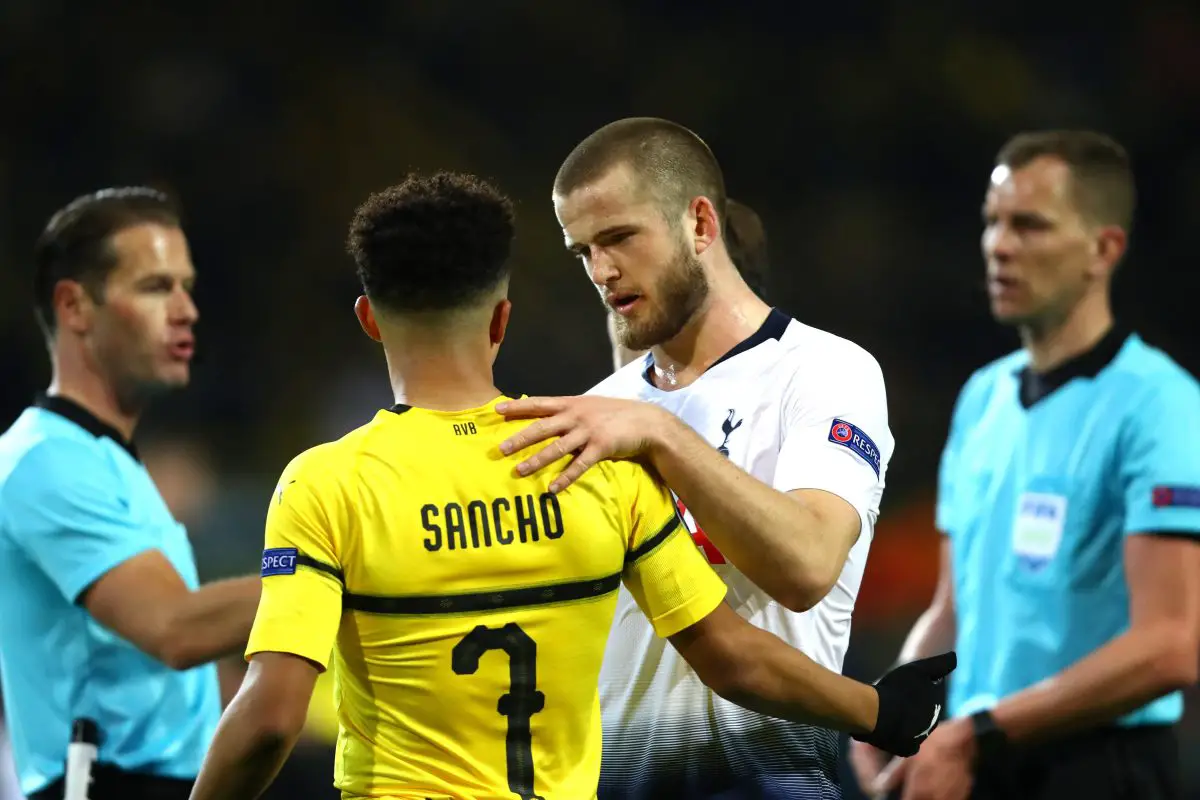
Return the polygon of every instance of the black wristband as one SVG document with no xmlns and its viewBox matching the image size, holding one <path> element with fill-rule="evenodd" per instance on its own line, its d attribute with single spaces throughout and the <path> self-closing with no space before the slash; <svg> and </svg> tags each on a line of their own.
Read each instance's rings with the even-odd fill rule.
<svg viewBox="0 0 1200 800">
<path fill-rule="evenodd" d="M 1008 750 L 1008 739 L 1006 734 L 997 724 L 991 712 L 987 710 L 982 710 L 970 715 L 977 751 L 976 765 L 977 769 L 985 769 L 994 765 L 1005 756 Z"/>
</svg>

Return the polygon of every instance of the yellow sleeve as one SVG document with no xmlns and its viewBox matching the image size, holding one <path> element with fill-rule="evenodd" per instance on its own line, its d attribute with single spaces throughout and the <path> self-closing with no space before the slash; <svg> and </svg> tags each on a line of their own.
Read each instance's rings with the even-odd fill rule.
<svg viewBox="0 0 1200 800">
<path fill-rule="evenodd" d="M 271 500 L 267 516 L 263 557 L 261 598 L 246 650 L 246 658 L 261 652 L 283 652 L 303 657 L 325 669 L 328 665 L 340 623 L 344 582 L 342 567 L 336 553 L 337 532 L 330 520 L 343 518 L 332 505 L 337 502 L 338 488 L 327 476 L 337 474 L 321 468 L 310 450 L 296 459 L 286 468 Z"/>
<path fill-rule="evenodd" d="M 663 483 L 635 462 L 616 462 L 621 465 L 620 476 L 624 485 L 621 495 L 629 505 L 631 518 L 623 580 L 659 637 L 669 637 L 696 623 L 712 612 L 725 598 L 727 587 L 711 568 L 696 547 L 679 515 L 672 495 Z"/>
</svg>

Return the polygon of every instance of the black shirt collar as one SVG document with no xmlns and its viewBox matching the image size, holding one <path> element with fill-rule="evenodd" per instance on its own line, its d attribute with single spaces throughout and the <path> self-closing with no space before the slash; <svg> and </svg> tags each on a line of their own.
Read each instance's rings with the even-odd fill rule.
<svg viewBox="0 0 1200 800">
<path fill-rule="evenodd" d="M 1094 378 L 1100 371 L 1114 360 L 1133 331 L 1115 324 L 1103 338 L 1089 350 L 1044 373 L 1036 373 L 1029 364 L 1020 369 L 1017 374 L 1020 381 L 1020 399 L 1023 407 L 1027 409 L 1076 377 Z"/>
<path fill-rule="evenodd" d="M 728 360 L 761 344 L 770 340 L 781 340 L 791 320 L 789 316 L 776 308 L 772 308 L 766 319 L 756 331 L 744 340 L 735 346 L 707 368 L 707 371 Z M 647 354 L 643 377 L 649 384 L 654 385 L 653 376 L 654 363 L 652 355 Z"/>
<path fill-rule="evenodd" d="M 76 402 L 61 396 L 54 396 L 40 393 L 35 397 L 34 406 L 54 413 L 74 423 L 96 437 L 108 437 L 122 447 L 136 460 L 140 460 L 135 446 L 132 441 L 126 439 L 116 428 L 101 420 L 88 410 Z"/>
</svg>

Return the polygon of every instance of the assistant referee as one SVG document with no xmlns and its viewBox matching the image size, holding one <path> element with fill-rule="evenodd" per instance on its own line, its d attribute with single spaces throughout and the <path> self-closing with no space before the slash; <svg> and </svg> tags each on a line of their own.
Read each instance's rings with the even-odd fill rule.
<svg viewBox="0 0 1200 800">
<path fill-rule="evenodd" d="M 872 788 L 883 790 L 902 782 L 904 800 L 962 800 L 966 798 L 1176 798 L 1181 794 L 1175 725 L 1182 713 L 1181 689 L 1197 681 L 1200 625 L 1200 388 L 1194 378 L 1162 352 L 1113 319 L 1109 281 L 1126 248 L 1134 210 L 1134 177 L 1125 151 L 1109 137 L 1085 131 L 1044 131 L 1018 135 L 1000 151 L 986 197 L 983 242 L 991 310 L 996 320 L 1019 330 L 1024 348 L 975 372 L 959 394 L 941 464 L 936 523 L 944 536 L 940 583 L 933 605 L 909 634 L 902 660 L 956 644 L 961 661 L 950 687 L 948 711 L 955 718 L 935 731 L 917 757 L 901 764 Z M 861 781 L 874 782 L 872 752 L 858 744 L 852 756 Z"/>
<path fill-rule="evenodd" d="M 214 659 L 238 651 L 246 641 L 260 594 L 257 575 L 199 587 L 192 551 L 184 528 L 172 518 L 131 441 L 139 417 L 152 397 L 187 383 L 198 312 L 190 295 L 195 273 L 176 209 L 166 196 L 152 189 L 109 189 L 77 199 L 51 218 L 35 249 L 35 307 L 46 336 L 54 373 L 50 387 L 0 438 L 0 673 L 21 791 L 35 800 L 63 798 L 65 761 L 74 720 L 91 720 L 99 734 L 98 762 L 93 769 L 89 800 L 169 800 L 187 797 L 221 713 Z"/>
</svg>

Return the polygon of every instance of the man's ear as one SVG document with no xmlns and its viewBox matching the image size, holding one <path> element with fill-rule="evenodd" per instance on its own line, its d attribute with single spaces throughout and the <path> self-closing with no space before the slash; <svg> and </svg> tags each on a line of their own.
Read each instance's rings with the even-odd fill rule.
<svg viewBox="0 0 1200 800">
<path fill-rule="evenodd" d="M 1128 246 L 1128 238 L 1126 232 L 1118 226 L 1106 226 L 1100 229 L 1096 242 L 1096 258 L 1093 262 L 1092 277 L 1110 277 L 1125 254 Z"/>
<path fill-rule="evenodd" d="M 380 343 L 382 340 L 370 300 L 364 295 L 357 297 L 354 308 L 356 316 L 363 331 L 373 340 Z"/>
<path fill-rule="evenodd" d="M 492 318 L 489 327 L 489 336 L 491 344 L 498 347 L 503 341 L 510 318 L 512 306 L 511 301 L 506 298 L 499 301 L 494 308 Z"/>
<path fill-rule="evenodd" d="M 79 281 L 63 279 L 57 282 L 52 293 L 52 306 L 56 321 L 56 330 L 67 330 L 80 335 L 86 333 L 92 326 L 96 302 L 83 285 Z"/>
<path fill-rule="evenodd" d="M 696 255 L 703 253 L 719 238 L 721 230 L 719 218 L 714 205 L 707 197 L 702 195 L 695 198 L 689 206 L 687 213 L 687 223 L 691 231 Z"/>
</svg>

